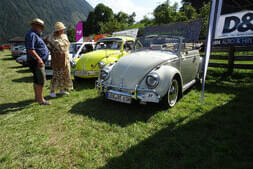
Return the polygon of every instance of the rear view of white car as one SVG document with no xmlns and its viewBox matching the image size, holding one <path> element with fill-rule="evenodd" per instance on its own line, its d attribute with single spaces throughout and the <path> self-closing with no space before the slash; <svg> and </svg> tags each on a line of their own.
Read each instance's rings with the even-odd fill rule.
<svg viewBox="0 0 253 169">
<path fill-rule="evenodd" d="M 13 46 L 11 49 L 12 57 L 15 58 L 16 58 L 22 55 L 26 54 L 26 50 L 25 46 L 21 45 L 17 46 Z"/>
</svg>

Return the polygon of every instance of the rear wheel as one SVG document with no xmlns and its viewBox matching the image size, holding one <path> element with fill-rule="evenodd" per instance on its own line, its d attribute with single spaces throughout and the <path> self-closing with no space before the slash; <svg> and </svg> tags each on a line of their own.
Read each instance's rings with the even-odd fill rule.
<svg viewBox="0 0 253 169">
<path fill-rule="evenodd" d="M 177 79 L 173 79 L 170 87 L 168 91 L 167 98 L 167 102 L 168 106 L 172 108 L 173 107 L 174 107 L 178 100 L 179 96 L 179 83 Z"/>
</svg>

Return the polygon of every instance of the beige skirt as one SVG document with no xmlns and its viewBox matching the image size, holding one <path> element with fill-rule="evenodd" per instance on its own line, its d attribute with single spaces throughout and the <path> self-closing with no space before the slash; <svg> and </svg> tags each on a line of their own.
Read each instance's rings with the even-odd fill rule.
<svg viewBox="0 0 253 169">
<path fill-rule="evenodd" d="M 53 75 L 50 86 L 51 91 L 62 90 L 67 89 L 72 90 L 73 88 L 73 84 L 70 71 L 70 65 L 68 65 L 68 66 L 62 69 L 53 70 Z"/>
</svg>

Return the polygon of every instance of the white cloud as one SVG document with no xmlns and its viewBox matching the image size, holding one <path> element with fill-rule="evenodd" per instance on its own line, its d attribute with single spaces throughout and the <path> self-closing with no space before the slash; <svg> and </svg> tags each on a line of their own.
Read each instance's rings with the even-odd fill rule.
<svg viewBox="0 0 253 169">
<path fill-rule="evenodd" d="M 120 11 L 130 14 L 134 12 L 136 13 L 136 20 L 138 21 L 140 20 L 146 15 L 150 17 L 155 7 L 161 3 L 165 1 L 163 0 L 152 0 L 152 2 L 148 2 L 148 4 L 153 4 L 154 6 L 152 7 L 148 6 L 145 4 L 142 5 L 142 6 L 135 4 L 137 3 L 133 2 L 138 0 L 88 0 L 88 1 L 94 8 L 98 3 L 102 3 L 108 6 L 113 9 L 114 13 L 118 13 Z M 182 1 L 180 0 L 170 0 L 171 3 L 178 2 Z M 150 0 L 146 0 L 148 1 Z"/>
</svg>

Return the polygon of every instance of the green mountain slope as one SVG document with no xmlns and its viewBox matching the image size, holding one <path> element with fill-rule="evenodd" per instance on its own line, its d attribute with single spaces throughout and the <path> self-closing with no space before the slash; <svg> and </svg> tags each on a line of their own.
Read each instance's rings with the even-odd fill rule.
<svg viewBox="0 0 253 169">
<path fill-rule="evenodd" d="M 89 3 L 84 0 L 0 0 L 0 44 L 7 41 L 9 39 L 16 36 L 24 36 L 29 29 L 29 23 L 33 18 L 38 17 L 44 20 L 46 24 L 46 28 L 45 33 L 49 33 L 53 30 L 53 26 L 55 22 L 60 21 L 64 22 L 66 25 L 75 25 L 78 21 L 82 20 L 86 20 L 87 17 L 90 11 L 93 9 Z"/>
</svg>

